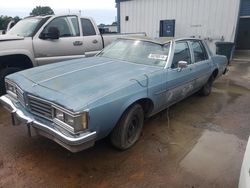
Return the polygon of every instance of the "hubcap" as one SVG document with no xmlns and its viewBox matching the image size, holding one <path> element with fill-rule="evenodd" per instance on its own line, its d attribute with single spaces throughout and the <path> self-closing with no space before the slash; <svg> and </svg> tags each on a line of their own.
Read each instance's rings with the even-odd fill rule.
<svg viewBox="0 0 250 188">
<path fill-rule="evenodd" d="M 128 143 L 133 143 L 133 142 L 137 136 L 139 127 L 139 118 L 136 116 L 134 116 L 130 122 L 130 123 L 127 130 L 127 139 Z"/>
</svg>

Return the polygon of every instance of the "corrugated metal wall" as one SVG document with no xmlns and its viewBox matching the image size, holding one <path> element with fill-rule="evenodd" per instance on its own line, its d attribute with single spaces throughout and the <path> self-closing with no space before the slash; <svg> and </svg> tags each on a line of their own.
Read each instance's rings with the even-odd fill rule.
<svg viewBox="0 0 250 188">
<path fill-rule="evenodd" d="M 242 0 L 241 5 L 240 16 L 250 16 L 250 0 Z"/>
<path fill-rule="evenodd" d="M 175 34 L 176 37 L 188 37 L 192 36 L 212 39 L 210 46 L 215 50 L 214 42 L 219 40 L 223 37 L 226 41 L 234 41 L 238 17 L 239 11 L 240 0 L 132 0 L 130 1 L 120 2 L 120 20 L 121 32 L 146 32 L 149 37 L 159 37 L 159 28 L 160 20 L 172 19 L 176 19 Z M 125 16 L 129 16 L 129 20 L 125 21 Z"/>
</svg>

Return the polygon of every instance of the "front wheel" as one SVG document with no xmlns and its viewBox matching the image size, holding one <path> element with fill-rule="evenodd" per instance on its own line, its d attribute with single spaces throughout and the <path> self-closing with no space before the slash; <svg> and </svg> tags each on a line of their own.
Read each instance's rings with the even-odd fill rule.
<svg viewBox="0 0 250 188">
<path fill-rule="evenodd" d="M 113 130 L 110 136 L 111 141 L 112 145 L 118 149 L 123 150 L 129 149 L 131 147 L 139 140 L 142 131 L 144 120 L 144 113 L 142 108 L 140 104 L 136 104 L 132 106 L 125 112 L 120 120 L 116 126 Z"/>
<path fill-rule="evenodd" d="M 0 72 L 0 95 L 2 95 L 6 93 L 5 84 L 5 77 L 8 75 L 22 70 L 22 69 L 15 67 L 9 67 L 2 69 Z"/>
</svg>

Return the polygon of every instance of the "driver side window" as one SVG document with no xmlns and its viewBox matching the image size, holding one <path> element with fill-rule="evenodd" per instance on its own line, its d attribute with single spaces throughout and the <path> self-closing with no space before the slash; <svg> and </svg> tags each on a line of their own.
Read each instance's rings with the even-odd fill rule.
<svg viewBox="0 0 250 188">
<path fill-rule="evenodd" d="M 181 42 L 176 42 L 175 47 L 174 55 L 171 67 L 173 69 L 178 67 L 178 62 L 181 61 L 185 61 L 189 64 L 191 64 L 191 57 L 189 48 L 187 42 L 183 41 L 179 41 Z"/>
<path fill-rule="evenodd" d="M 49 23 L 46 27 L 44 31 L 46 33 L 48 33 L 49 29 L 55 27 L 59 30 L 59 36 L 62 37 L 71 37 L 78 36 L 80 35 L 79 28 L 77 20 L 78 19 L 74 16 L 70 16 L 72 17 L 60 17 L 56 18 Z"/>
</svg>

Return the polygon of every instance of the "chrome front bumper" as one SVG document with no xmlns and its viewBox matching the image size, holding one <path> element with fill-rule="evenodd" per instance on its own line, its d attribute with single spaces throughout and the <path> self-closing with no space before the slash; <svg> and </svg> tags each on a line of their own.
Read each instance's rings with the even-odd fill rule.
<svg viewBox="0 0 250 188">
<path fill-rule="evenodd" d="M 14 125 L 25 124 L 27 125 L 29 135 L 31 136 L 33 132 L 37 134 L 48 138 L 58 143 L 59 144 L 72 152 L 77 152 L 88 148 L 94 145 L 96 138 L 96 132 L 86 132 L 79 134 L 74 135 L 65 130 L 54 123 L 47 120 L 45 120 L 37 118 L 24 109 L 19 103 L 15 102 L 6 95 L 0 97 L 0 102 L 3 106 L 6 109 L 11 113 L 13 126 Z"/>
</svg>

